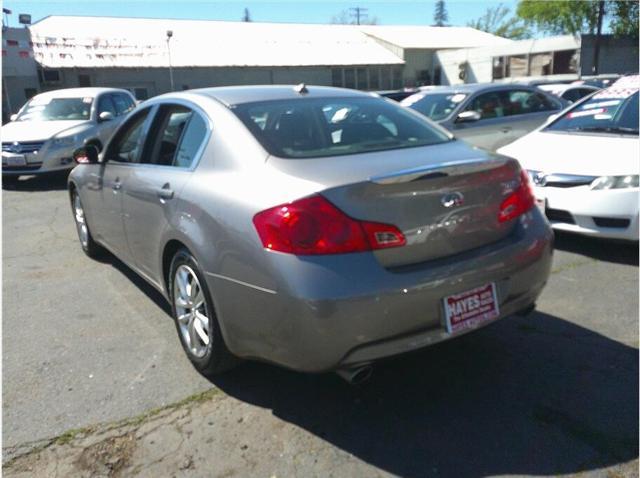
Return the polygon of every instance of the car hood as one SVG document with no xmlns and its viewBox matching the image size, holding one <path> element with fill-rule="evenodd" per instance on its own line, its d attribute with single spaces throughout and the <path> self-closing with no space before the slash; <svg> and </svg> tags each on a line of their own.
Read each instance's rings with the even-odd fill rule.
<svg viewBox="0 0 640 478">
<path fill-rule="evenodd" d="M 64 121 L 21 121 L 11 122 L 2 126 L 2 142 L 13 142 L 44 141 L 66 130 L 77 127 L 88 122 L 85 120 L 78 120 L 74 121 L 66 120 Z"/>
<path fill-rule="evenodd" d="M 640 139 L 635 136 L 628 136 L 603 134 L 595 135 L 535 131 L 499 149 L 497 153 L 516 158 L 524 168 L 549 173 L 557 173 L 596 176 L 638 174 L 640 163 Z"/>
</svg>

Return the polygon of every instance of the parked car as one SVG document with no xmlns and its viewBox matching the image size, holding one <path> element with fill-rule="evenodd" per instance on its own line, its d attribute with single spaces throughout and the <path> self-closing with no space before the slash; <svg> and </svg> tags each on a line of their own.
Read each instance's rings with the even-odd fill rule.
<svg viewBox="0 0 640 478">
<path fill-rule="evenodd" d="M 135 107 L 135 98 L 127 91 L 122 89 L 104 88 L 75 88 L 57 90 L 40 94 L 29 100 L 21 109 L 18 114 L 12 116 L 11 122 L 2 127 L 2 166 L 3 180 L 17 179 L 21 175 L 41 174 L 69 170 L 75 166 L 72 156 L 73 152 L 78 146 L 91 143 L 101 148 L 127 113 Z"/>
<path fill-rule="evenodd" d="M 621 79 L 611 87 L 577 103 L 562 115 L 534 132 L 499 150 L 503 154 L 516 158 L 528 170 L 533 180 L 538 201 L 555 229 L 608 238 L 638 241 L 639 168 L 640 146 L 638 130 L 638 104 L 639 76 Z"/>
<path fill-rule="evenodd" d="M 297 370 L 313 372 L 340 369 L 353 381 L 366 377 L 371 361 L 449 339 L 514 313 L 531 308 L 547 280 L 551 264 L 552 232 L 540 211 L 535 208 L 527 176 L 515 161 L 471 148 L 419 114 L 384 99 L 352 90 L 299 85 L 214 88 L 166 94 L 146 101 L 123 123 L 100 155 L 91 146 L 76 151 L 78 164 L 69 177 L 70 199 L 83 251 L 93 257 L 103 246 L 160 290 L 171 304 L 179 337 L 189 358 L 201 373 L 212 374 L 228 368 L 234 357 L 257 358 Z"/>
<path fill-rule="evenodd" d="M 575 84 L 547 84 L 537 86 L 541 89 L 572 103 L 601 89 L 601 88 L 585 84 Z"/>
<path fill-rule="evenodd" d="M 379 96 L 391 99 L 397 102 L 399 102 L 408 97 L 414 94 L 419 90 L 416 89 L 404 89 L 400 90 L 388 90 L 380 91 L 376 92 Z"/>
<path fill-rule="evenodd" d="M 402 101 L 401 105 L 422 113 L 450 131 L 460 138 L 474 145 L 492 151 L 513 141 L 531 131 L 546 121 L 549 116 L 562 110 L 569 103 L 565 101 L 531 86 L 511 84 L 468 84 L 439 88 L 432 91 L 420 92 Z"/>
</svg>

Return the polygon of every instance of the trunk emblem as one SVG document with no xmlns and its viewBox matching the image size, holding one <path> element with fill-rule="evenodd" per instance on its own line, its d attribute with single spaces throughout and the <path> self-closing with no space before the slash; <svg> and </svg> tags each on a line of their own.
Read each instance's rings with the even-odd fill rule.
<svg viewBox="0 0 640 478">
<path fill-rule="evenodd" d="M 464 202 L 464 197 L 462 193 L 458 192 L 453 192 L 455 193 L 451 193 L 444 195 L 441 199 L 441 204 L 446 208 L 461 206 Z"/>
</svg>

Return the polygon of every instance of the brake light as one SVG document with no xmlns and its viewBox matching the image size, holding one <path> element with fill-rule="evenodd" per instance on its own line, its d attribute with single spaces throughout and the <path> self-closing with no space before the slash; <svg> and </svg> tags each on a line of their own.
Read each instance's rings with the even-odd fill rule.
<svg viewBox="0 0 640 478">
<path fill-rule="evenodd" d="M 268 209 L 255 215 L 253 222 L 264 247 L 270 250 L 301 255 L 335 254 L 357 252 L 401 246 L 406 243 L 405 237 L 399 229 L 393 225 L 355 220 L 348 216 L 323 197 L 319 195 L 315 195 Z"/>
<path fill-rule="evenodd" d="M 528 174 L 525 170 L 521 170 L 520 175 L 520 184 L 501 204 L 498 219 L 500 223 L 508 221 L 517 217 L 523 214 L 533 207 L 535 203 L 535 199 L 533 191 L 530 184 Z"/>
</svg>

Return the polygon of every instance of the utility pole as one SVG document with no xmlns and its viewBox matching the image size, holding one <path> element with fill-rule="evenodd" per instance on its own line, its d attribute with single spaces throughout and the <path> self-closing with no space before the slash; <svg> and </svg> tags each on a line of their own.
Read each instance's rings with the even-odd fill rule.
<svg viewBox="0 0 640 478">
<path fill-rule="evenodd" d="M 599 70 L 598 66 L 599 60 L 600 41 L 602 28 L 603 19 L 605 12 L 605 4 L 604 0 L 600 0 L 599 3 L 598 15 L 597 24 L 597 30 L 594 45 L 594 53 L 592 71 L 593 75 L 597 75 Z"/>
<path fill-rule="evenodd" d="M 171 30 L 167 30 L 166 34 L 166 38 L 168 51 L 169 69 L 170 79 L 171 91 L 175 91 L 173 73 L 171 58 L 170 43 L 170 41 L 173 35 L 173 31 Z"/>
<path fill-rule="evenodd" d="M 355 7 L 351 8 L 349 8 L 351 16 L 356 18 L 356 24 L 359 25 L 361 24 L 361 18 L 364 19 L 367 17 L 367 8 Z"/>
</svg>

